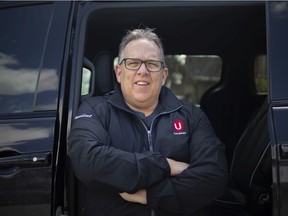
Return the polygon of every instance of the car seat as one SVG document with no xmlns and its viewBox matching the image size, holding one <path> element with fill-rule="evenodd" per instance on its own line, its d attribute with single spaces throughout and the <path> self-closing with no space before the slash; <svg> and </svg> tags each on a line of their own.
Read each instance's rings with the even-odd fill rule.
<svg viewBox="0 0 288 216">
<path fill-rule="evenodd" d="M 257 110 L 248 123 L 235 148 L 230 168 L 230 179 L 227 191 L 223 196 L 215 200 L 212 205 L 212 211 L 211 215 L 216 216 L 234 216 L 242 216 L 246 215 L 257 216 L 268 216 L 272 215 L 271 197 L 272 189 L 272 164 L 269 135 L 268 130 L 268 117 L 267 119 L 268 105 L 267 100 L 264 100 L 263 105 Z"/>
<path fill-rule="evenodd" d="M 98 53 L 97 54 L 93 60 L 93 64 L 95 69 L 95 72 L 93 81 L 95 86 L 94 89 L 94 95 L 103 95 L 110 92 L 114 90 L 115 80 L 116 80 L 113 65 L 113 60 L 114 60 L 112 55 L 109 51 L 105 50 Z"/>
</svg>

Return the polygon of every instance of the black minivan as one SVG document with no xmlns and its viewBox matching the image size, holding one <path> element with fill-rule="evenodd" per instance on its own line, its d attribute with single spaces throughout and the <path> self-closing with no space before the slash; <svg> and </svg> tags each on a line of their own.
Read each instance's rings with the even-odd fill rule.
<svg viewBox="0 0 288 216">
<path fill-rule="evenodd" d="M 122 37 L 128 29 L 147 27 L 154 28 L 164 43 L 165 55 L 170 74 L 166 84 L 181 100 L 192 101 L 204 110 L 211 121 L 215 131 L 226 147 L 230 178 L 226 193 L 211 203 L 211 216 L 288 216 L 288 210 L 288 2 L 284 1 L 124 1 L 57 1 L 23 2 L 5 1 L 0 3 L 0 200 L 0 214 L 4 216 L 29 215 L 45 216 L 80 215 L 81 209 L 81 185 L 75 177 L 67 155 L 67 142 L 72 120 L 79 105 L 84 98 L 101 95 L 113 90 L 115 80 L 114 75 L 114 62 L 117 62 L 118 46 Z"/>
</svg>

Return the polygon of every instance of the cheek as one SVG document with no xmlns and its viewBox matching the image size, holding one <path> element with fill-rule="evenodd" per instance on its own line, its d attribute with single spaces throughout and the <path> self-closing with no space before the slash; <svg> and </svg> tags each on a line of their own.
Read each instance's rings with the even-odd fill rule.
<svg viewBox="0 0 288 216">
<path fill-rule="evenodd" d="M 120 76 L 118 78 L 118 82 L 126 86 L 130 86 L 129 84 L 131 83 L 133 78 L 131 74 L 127 73 L 123 73 L 123 71 Z"/>
<path fill-rule="evenodd" d="M 166 78 L 164 75 L 160 75 L 162 76 L 157 77 L 157 81 L 161 87 L 162 86 L 165 84 Z"/>
<path fill-rule="evenodd" d="M 123 80 L 126 80 L 124 79 L 125 75 L 123 72 L 117 74 L 117 79 L 118 83 L 123 83 Z"/>
</svg>

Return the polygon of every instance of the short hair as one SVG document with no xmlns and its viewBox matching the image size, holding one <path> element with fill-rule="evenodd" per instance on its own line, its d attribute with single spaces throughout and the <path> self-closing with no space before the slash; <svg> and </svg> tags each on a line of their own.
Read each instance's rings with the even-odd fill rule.
<svg viewBox="0 0 288 216">
<path fill-rule="evenodd" d="M 148 28 L 142 29 L 140 29 L 128 30 L 126 34 L 122 39 L 119 47 L 119 51 L 118 58 L 120 63 L 123 59 L 123 52 L 128 43 L 129 43 L 132 41 L 138 40 L 141 39 L 145 39 L 149 41 L 153 42 L 159 47 L 160 51 L 160 55 L 161 61 L 163 61 L 165 65 L 164 51 L 163 46 L 163 45 L 160 39 L 157 34 L 153 32 L 154 30 L 147 27 Z"/>
</svg>

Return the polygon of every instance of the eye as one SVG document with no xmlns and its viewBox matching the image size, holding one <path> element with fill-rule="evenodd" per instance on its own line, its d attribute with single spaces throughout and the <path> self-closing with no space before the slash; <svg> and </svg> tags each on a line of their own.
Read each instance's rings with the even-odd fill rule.
<svg viewBox="0 0 288 216">
<path fill-rule="evenodd" d="M 147 64 L 148 66 L 155 67 L 159 67 L 159 62 L 153 61 L 148 61 Z"/>
<path fill-rule="evenodd" d="M 141 63 L 141 61 L 136 59 L 127 59 L 126 62 L 126 66 L 129 68 L 133 68 L 131 69 L 138 68 Z"/>
<path fill-rule="evenodd" d="M 148 68 L 154 70 L 158 70 L 161 66 L 161 62 L 157 61 L 147 61 L 146 64 Z"/>
</svg>

